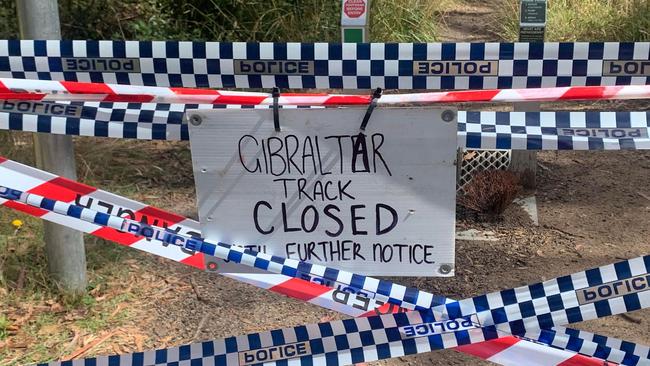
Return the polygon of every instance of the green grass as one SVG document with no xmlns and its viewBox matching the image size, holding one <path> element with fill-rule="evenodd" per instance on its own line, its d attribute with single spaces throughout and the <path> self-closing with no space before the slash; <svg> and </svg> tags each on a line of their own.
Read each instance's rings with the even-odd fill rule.
<svg viewBox="0 0 650 366">
<path fill-rule="evenodd" d="M 124 261 L 136 258 L 138 252 L 96 238 L 86 237 L 89 285 L 88 294 L 72 298 L 59 293 L 57 285 L 50 280 L 43 251 L 41 220 L 4 208 L 0 208 L 0 310 L 0 341 L 18 342 L 30 346 L 25 350 L 0 347 L 0 360 L 10 361 L 8 365 L 17 365 L 38 362 L 63 356 L 66 352 L 75 327 L 89 333 L 96 333 L 112 329 L 120 325 L 132 323 L 131 314 L 127 307 L 114 315 L 111 314 L 119 304 L 128 303 L 139 295 L 138 289 L 134 289 L 133 293 L 119 293 L 132 275 Z M 31 314 L 27 320 L 15 324 L 17 329 L 8 333 L 13 320 L 27 315 Z M 25 223 L 17 233 L 10 223 L 13 219 L 20 219 Z M 98 302 L 97 297 L 110 292 L 111 297 Z M 53 304 L 60 304 L 58 312 L 49 310 Z M 80 319 L 72 320 L 66 317 L 75 314 Z M 5 365 L 4 361 L 0 361 L 0 365 Z"/>
<path fill-rule="evenodd" d="M 340 42 L 340 0 L 108 0 L 104 1 L 88 0 L 59 0 L 63 38 L 69 39 L 105 39 L 259 41 L 331 42 Z M 459 0 L 374 0 L 371 11 L 371 40 L 381 42 L 428 42 L 437 40 L 437 26 L 440 22 L 439 16 L 448 4 Z M 0 38 L 18 38 L 14 0 L 0 10 Z"/>
<path fill-rule="evenodd" d="M 8 330 L 10 323 L 9 319 L 4 314 L 0 314 L 0 341 L 5 340 L 8 334 Z"/>
<path fill-rule="evenodd" d="M 79 328 L 95 334 L 102 330 L 109 329 L 111 324 L 117 322 L 128 319 L 129 315 L 129 312 L 127 308 L 121 310 L 114 315 L 109 311 L 106 310 L 115 308 L 117 304 L 124 302 L 133 298 L 132 294 L 124 293 L 113 298 L 104 304 L 99 310 L 95 308 L 96 300 L 91 296 L 84 296 L 84 305 L 91 309 L 92 315 L 77 321 L 76 324 Z"/>
<path fill-rule="evenodd" d="M 11 299 L 12 290 L 19 290 L 20 295 L 32 294 L 40 299 L 56 297 L 60 294 L 57 284 L 53 282 L 47 272 L 47 264 L 44 252 L 44 244 L 42 240 L 42 227 L 41 220 L 3 207 L 0 211 L 0 287 L 9 290 L 10 295 L 0 301 Z M 92 237 L 87 236 L 85 240 L 87 244 L 88 271 L 95 274 L 89 282 L 89 290 L 106 281 L 99 273 L 109 268 L 112 274 L 123 275 L 125 271 L 120 271 L 119 263 L 124 259 L 132 258 L 132 251 L 114 244 Z M 84 306 L 84 298 L 62 298 L 64 303 L 74 306 Z M 24 224 L 22 228 L 17 231 L 9 224 L 15 219 L 20 219 Z"/>
<path fill-rule="evenodd" d="M 650 40 L 650 0 L 549 0 L 546 34 L 546 41 L 644 41 Z M 518 4 L 520 0 L 501 0 L 500 13 L 493 23 L 497 25 L 495 31 L 508 41 L 516 41 L 518 37 L 519 25 Z"/>
<path fill-rule="evenodd" d="M 178 39 L 183 37 L 197 39 L 229 41 L 284 41 L 307 42 L 339 42 L 341 38 L 340 29 L 340 1 L 324 0 L 234 0 L 230 1 L 218 0 L 178 0 L 170 1 L 162 0 L 159 13 L 154 12 L 146 19 L 142 19 L 133 23 L 132 29 L 139 39 Z M 397 42 L 432 41 L 436 40 L 436 26 L 439 14 L 452 0 L 433 1 L 427 0 L 375 0 L 372 5 L 371 14 L 370 40 L 381 42 Z M 191 30 L 187 33 L 178 32 L 182 29 Z"/>
<path fill-rule="evenodd" d="M 0 366 L 28 364 L 61 357 L 71 352 L 70 345 L 74 334 L 105 334 L 110 330 L 121 329 L 137 323 L 134 319 L 144 320 L 141 307 L 132 305 L 148 301 L 151 292 L 157 291 L 158 282 L 144 281 L 140 275 L 146 276 L 149 256 L 132 249 L 89 236 L 85 236 L 88 274 L 88 293 L 82 296 L 72 297 L 60 294 L 57 285 L 49 278 L 42 239 L 42 220 L 7 208 L 0 208 L 0 341 L 27 345 L 29 349 L 0 346 Z M 81 138 L 76 141 L 78 175 L 81 181 L 106 188 L 140 200 L 160 199 L 152 195 L 161 194 L 161 188 L 173 188 L 186 196 L 194 189 L 188 145 L 181 143 L 132 142 L 120 140 Z M 0 155 L 33 165 L 31 133 L 0 134 Z M 161 166 L 174 167 L 184 174 L 169 175 L 151 165 L 151 161 L 160 161 Z M 16 218 L 24 222 L 22 228 L 18 231 L 10 224 Z M 128 167 L 124 167 L 123 161 L 129 161 Z"/>
<path fill-rule="evenodd" d="M 449 7 L 455 1 L 451 0 L 441 0 L 437 1 L 423 0 L 375 0 L 372 4 L 370 33 L 372 42 L 432 42 L 438 40 L 438 26 L 441 22 L 441 16 Z"/>
</svg>

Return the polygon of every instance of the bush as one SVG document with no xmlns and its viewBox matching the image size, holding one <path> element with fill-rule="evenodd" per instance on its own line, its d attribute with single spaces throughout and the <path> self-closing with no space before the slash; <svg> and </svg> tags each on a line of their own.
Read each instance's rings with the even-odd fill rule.
<svg viewBox="0 0 650 366">
<path fill-rule="evenodd" d="M 261 41 L 340 42 L 340 1 L 336 0 L 102 0 L 59 0 L 62 33 L 64 39 L 117 39 L 164 40 Z M 436 40 L 435 25 L 439 22 L 438 15 L 451 0 L 436 1 L 420 0 L 375 0 L 372 5 L 371 16 L 371 39 L 380 42 L 424 42 Z M 14 0 L 0 10 L 0 38 L 17 38 L 18 32 Z"/>
<path fill-rule="evenodd" d="M 519 178 L 511 172 L 500 170 L 489 170 L 474 174 L 472 180 L 463 188 L 463 192 L 458 201 L 460 205 L 472 211 L 489 216 L 496 217 L 502 215 L 520 191 Z"/>
<path fill-rule="evenodd" d="M 163 0 L 149 0 L 147 7 L 151 10 L 131 23 L 130 30 L 136 39 L 174 39 L 228 41 L 322 41 L 334 40 L 338 35 L 338 3 L 323 0 Z"/>
<path fill-rule="evenodd" d="M 15 5 L 15 1 L 9 1 L 9 4 L 4 4 L 0 8 L 0 36 L 3 39 L 12 38 L 16 38 L 18 35 L 18 28 L 16 12 Z"/>
<path fill-rule="evenodd" d="M 371 5 L 371 37 L 373 42 L 430 42 L 438 40 L 437 34 L 438 24 L 441 24 L 441 15 L 447 10 L 454 0 L 440 0 L 436 1 L 424 0 L 374 0 Z"/>
<path fill-rule="evenodd" d="M 546 36 L 546 41 L 643 41 L 650 40 L 650 0 L 549 0 L 547 21 Z M 501 35 L 505 40 L 514 41 L 518 40 L 519 24 L 519 0 L 502 0 L 501 13 L 495 22 L 496 26 L 495 32 Z"/>
<path fill-rule="evenodd" d="M 152 0 L 59 0 L 59 6 L 63 39 L 137 39 L 138 33 L 137 25 L 145 21 L 151 28 L 174 34 L 167 25 L 171 21 L 161 15 L 158 1 Z M 178 31 L 184 35 L 188 32 L 183 29 Z"/>
</svg>

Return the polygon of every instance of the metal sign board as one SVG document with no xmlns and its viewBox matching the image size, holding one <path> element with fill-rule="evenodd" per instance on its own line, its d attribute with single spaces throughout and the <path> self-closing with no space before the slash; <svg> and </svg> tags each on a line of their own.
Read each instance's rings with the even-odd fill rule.
<svg viewBox="0 0 650 366">
<path fill-rule="evenodd" d="M 367 42 L 368 36 L 368 22 L 369 16 L 370 0 L 342 0 L 341 13 L 341 29 L 342 41 L 345 43 L 360 43 Z"/>
<path fill-rule="evenodd" d="M 364 134 L 358 130 L 366 108 L 339 108 L 316 110 L 279 110 L 281 131 L 275 132 L 271 110 L 204 110 L 188 111 L 192 155 L 202 233 L 209 239 L 246 246 L 271 254 L 318 263 L 369 275 L 453 276 L 454 253 L 456 124 L 455 112 L 438 110 L 427 108 L 375 109 Z M 222 268 L 229 271 L 237 268 Z"/>
<path fill-rule="evenodd" d="M 545 27 L 539 26 L 520 26 L 519 41 L 522 42 L 543 42 L 545 35 Z"/>
<path fill-rule="evenodd" d="M 547 0 L 521 0 L 520 16 L 520 20 L 521 24 L 544 25 L 546 22 L 546 10 Z"/>
<path fill-rule="evenodd" d="M 520 5 L 520 25 L 519 42 L 543 42 L 545 33 L 547 6 L 547 0 L 521 0 Z"/>
<path fill-rule="evenodd" d="M 354 27 L 364 26 L 367 24 L 370 2 L 369 0 L 342 0 L 341 15 L 341 26 L 356 26 Z"/>
</svg>

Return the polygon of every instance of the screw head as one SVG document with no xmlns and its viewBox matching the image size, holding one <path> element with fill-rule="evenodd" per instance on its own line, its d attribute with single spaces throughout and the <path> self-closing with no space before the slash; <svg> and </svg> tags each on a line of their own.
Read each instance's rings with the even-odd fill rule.
<svg viewBox="0 0 650 366">
<path fill-rule="evenodd" d="M 440 265 L 439 269 L 439 273 L 443 274 L 444 275 L 451 273 L 452 269 L 453 271 L 453 267 L 452 265 L 447 263 L 444 263 Z"/>
<path fill-rule="evenodd" d="M 218 264 L 215 262 L 211 261 L 207 263 L 206 268 L 209 271 L 213 272 L 218 270 L 219 268 Z"/>
<path fill-rule="evenodd" d="M 446 110 L 442 112 L 441 116 L 442 120 L 446 122 L 450 122 L 454 120 L 455 116 L 455 112 L 451 110 Z"/>
<path fill-rule="evenodd" d="M 189 121 L 192 125 L 197 126 L 201 125 L 202 121 L 202 119 L 200 115 L 195 114 L 190 116 Z"/>
</svg>

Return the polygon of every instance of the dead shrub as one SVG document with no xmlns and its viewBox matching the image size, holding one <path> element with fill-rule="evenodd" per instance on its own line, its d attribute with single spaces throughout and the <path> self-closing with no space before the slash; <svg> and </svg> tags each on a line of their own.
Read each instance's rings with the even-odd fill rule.
<svg viewBox="0 0 650 366">
<path fill-rule="evenodd" d="M 487 170 L 473 175 L 471 181 L 463 188 L 463 192 L 458 201 L 460 205 L 470 210 L 483 215 L 495 217 L 501 216 L 520 191 L 519 178 L 511 172 L 500 170 Z"/>
</svg>

